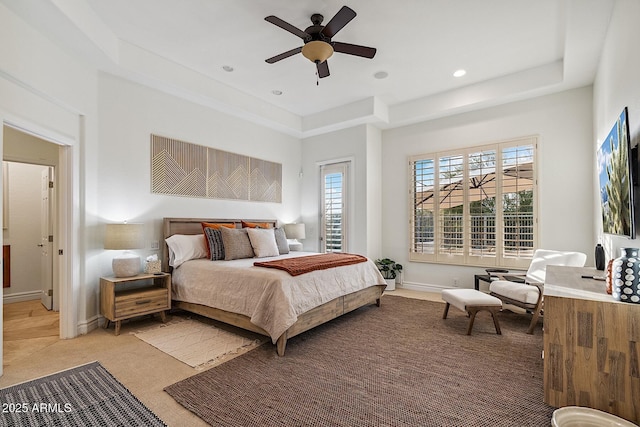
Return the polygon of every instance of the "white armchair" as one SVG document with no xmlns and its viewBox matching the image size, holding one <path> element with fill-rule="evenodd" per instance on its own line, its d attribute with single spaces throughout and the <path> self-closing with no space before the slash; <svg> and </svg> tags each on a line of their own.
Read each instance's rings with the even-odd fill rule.
<svg viewBox="0 0 640 427">
<path fill-rule="evenodd" d="M 587 257 L 584 253 L 576 252 L 567 252 L 538 249 L 534 253 L 530 266 L 525 275 L 525 283 L 519 283 L 506 280 L 500 274 L 491 273 L 499 278 L 491 282 L 490 287 L 490 294 L 502 300 L 504 303 L 520 307 L 532 313 L 532 319 L 527 333 L 532 335 L 542 310 L 543 302 L 543 295 L 542 288 L 544 284 L 546 273 L 546 267 L 550 265 L 571 266 L 580 267 L 584 266 Z M 507 276 L 514 276 L 514 273 L 508 273 Z"/>
</svg>

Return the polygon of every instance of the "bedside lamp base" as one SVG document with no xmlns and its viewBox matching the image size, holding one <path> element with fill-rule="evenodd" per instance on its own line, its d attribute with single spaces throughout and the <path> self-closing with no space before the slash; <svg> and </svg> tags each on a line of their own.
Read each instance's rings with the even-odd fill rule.
<svg viewBox="0 0 640 427">
<path fill-rule="evenodd" d="M 140 257 L 134 254 L 130 253 L 126 253 L 122 255 L 114 258 L 113 257 L 112 267 L 115 277 L 130 277 L 135 276 L 139 274 L 141 270 L 141 261 Z"/>
</svg>

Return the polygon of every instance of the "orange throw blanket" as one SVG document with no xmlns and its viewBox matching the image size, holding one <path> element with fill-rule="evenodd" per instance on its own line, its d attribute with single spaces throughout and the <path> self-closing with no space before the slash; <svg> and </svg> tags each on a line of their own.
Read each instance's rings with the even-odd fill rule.
<svg viewBox="0 0 640 427">
<path fill-rule="evenodd" d="M 287 272 L 292 276 L 296 276 L 314 271 L 359 263 L 368 261 L 366 257 L 360 255 L 344 253 L 325 253 L 327 254 L 313 255 L 262 262 L 254 262 L 254 266 L 273 268 L 283 270 Z"/>
</svg>

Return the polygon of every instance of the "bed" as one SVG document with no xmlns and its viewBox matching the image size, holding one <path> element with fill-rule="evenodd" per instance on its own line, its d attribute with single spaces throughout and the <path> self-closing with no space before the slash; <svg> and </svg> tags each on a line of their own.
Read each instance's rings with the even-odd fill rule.
<svg viewBox="0 0 640 427">
<path fill-rule="evenodd" d="M 204 316 L 270 337 L 279 356 L 284 356 L 288 339 L 360 307 L 372 304 L 379 305 L 386 283 L 371 260 L 351 265 L 316 271 L 294 277 L 282 270 L 253 266 L 253 262 L 313 255 L 305 252 L 293 252 L 275 257 L 242 259 L 227 261 L 211 261 L 207 259 L 188 260 L 173 271 L 169 265 L 169 252 L 166 243 L 162 247 L 162 271 L 172 271 L 172 293 L 173 307 Z M 242 228 L 243 221 L 234 219 L 163 218 L 163 239 L 176 235 L 199 235 L 203 233 L 202 222 L 221 224 L 237 229 Z M 276 220 L 243 220 L 252 223 L 267 223 L 275 228 Z M 252 294 L 252 288 L 258 288 L 257 295 Z M 299 288 L 304 298 L 295 294 Z"/>
</svg>

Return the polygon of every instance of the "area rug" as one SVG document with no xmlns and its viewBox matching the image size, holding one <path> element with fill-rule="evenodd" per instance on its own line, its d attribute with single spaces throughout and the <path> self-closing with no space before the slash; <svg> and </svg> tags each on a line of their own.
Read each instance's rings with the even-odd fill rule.
<svg viewBox="0 0 640 427">
<path fill-rule="evenodd" d="M 197 369 L 202 369 L 217 362 L 226 356 L 250 350 L 265 342 L 267 338 L 258 338 L 257 334 L 240 334 L 217 327 L 208 319 L 198 317 L 194 318 L 183 318 L 174 316 L 174 320 L 167 324 L 153 327 L 136 332 L 135 336 L 140 339 L 186 364 Z"/>
<path fill-rule="evenodd" d="M 0 402 L 2 406 L 0 413 L 0 425 L 5 426 L 137 426 L 167 426 L 132 394 L 98 362 L 94 362 L 41 378 L 8 387 L 0 390 Z"/>
<path fill-rule="evenodd" d="M 451 309 L 447 320 L 442 320 L 443 304 L 394 296 L 383 296 L 381 306 L 364 307 L 289 340 L 284 357 L 278 357 L 273 346 L 266 344 L 248 353 L 165 388 L 175 400 L 213 426 L 477 426 L 549 426 L 554 408 L 543 403 L 542 335 L 538 328 L 535 335 L 526 335 L 529 317 L 508 312 L 498 314 L 503 335 L 497 335 L 490 317 L 480 313 L 476 319 L 472 336 L 466 336 L 467 318 L 463 312 Z"/>
</svg>

